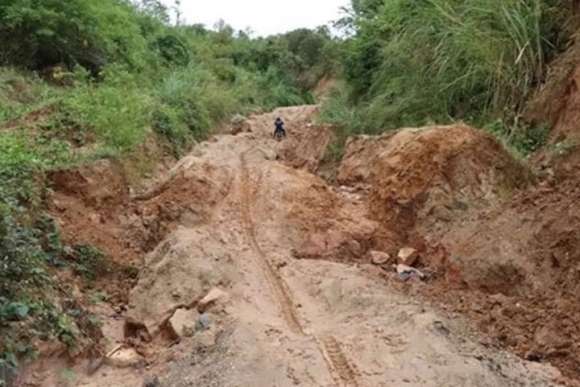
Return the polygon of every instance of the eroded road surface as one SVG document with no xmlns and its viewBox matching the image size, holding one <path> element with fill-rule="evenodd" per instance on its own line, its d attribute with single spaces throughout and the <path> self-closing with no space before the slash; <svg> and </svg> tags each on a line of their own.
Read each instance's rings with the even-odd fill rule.
<svg viewBox="0 0 580 387">
<path fill-rule="evenodd" d="M 130 291 L 127 325 L 110 321 L 107 330 L 132 341 L 145 365 L 122 368 L 107 363 L 90 377 L 79 364 L 69 385 L 138 387 L 151 375 L 158 375 L 160 386 L 255 387 L 323 386 L 366 387 L 397 387 L 404 386 L 449 387 L 550 386 L 557 373 L 552 367 L 524 361 L 512 355 L 486 346 L 461 317 L 449 315 L 396 292 L 390 284 L 370 274 L 377 268 L 369 263 L 341 263 L 340 258 L 308 259 L 295 252 L 329 249 L 346 255 L 364 250 L 364 242 L 379 228 L 360 196 L 335 190 L 311 171 L 321 156 L 331 134 L 323 129 L 309 124 L 317 108 L 311 106 L 278 109 L 273 113 L 251 118 L 251 132 L 219 136 L 198 146 L 175 166 L 159 189 L 147 196 L 146 203 L 178 203 L 176 226 L 144 260 L 138 284 Z M 199 301 L 215 288 L 227 293 L 206 309 L 202 319 L 208 326 L 194 326 L 194 332 L 176 340 L 168 332 L 176 313 L 189 313 L 190 319 L 200 321 Z M 280 143 L 271 139 L 272 122 L 279 114 L 288 124 L 289 137 Z"/>
</svg>

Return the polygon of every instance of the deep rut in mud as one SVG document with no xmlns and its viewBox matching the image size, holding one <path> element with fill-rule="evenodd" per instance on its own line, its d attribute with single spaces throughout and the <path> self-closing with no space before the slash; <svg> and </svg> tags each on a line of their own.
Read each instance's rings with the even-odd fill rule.
<svg viewBox="0 0 580 387">
<path fill-rule="evenodd" d="M 251 181 L 246 161 L 246 152 L 240 155 L 241 173 L 241 210 L 244 230 L 251 248 L 257 257 L 270 285 L 274 292 L 283 315 L 291 331 L 301 335 L 305 335 L 303 327 L 299 320 L 292 298 L 286 284 L 273 267 L 257 241 L 251 215 Z M 343 351 L 339 342 L 332 335 L 326 334 L 316 341 L 321 353 L 327 362 L 328 368 L 337 384 L 347 387 L 363 387 L 359 381 L 360 375 L 355 367 L 349 360 Z"/>
</svg>

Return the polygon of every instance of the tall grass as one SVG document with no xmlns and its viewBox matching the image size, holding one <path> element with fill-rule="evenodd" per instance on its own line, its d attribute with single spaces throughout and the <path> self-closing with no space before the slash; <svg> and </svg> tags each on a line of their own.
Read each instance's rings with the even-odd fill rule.
<svg viewBox="0 0 580 387">
<path fill-rule="evenodd" d="M 368 62 L 357 61 L 357 52 L 369 45 L 369 41 L 379 42 L 378 64 L 370 70 L 371 82 L 357 105 L 367 119 L 361 121 L 361 131 L 369 132 L 410 125 L 423 125 L 430 122 L 447 123 L 457 120 L 462 120 L 478 125 L 501 118 L 508 136 L 519 123 L 521 110 L 542 81 L 546 62 L 554 48 L 548 37 L 553 25 L 547 20 L 548 8 L 543 0 L 428 0 L 410 2 L 406 0 L 390 0 L 383 2 L 372 17 L 359 24 L 357 35 L 352 43 L 351 64 L 369 67 Z M 364 90 L 364 86 L 353 79 L 350 84 Z"/>
</svg>

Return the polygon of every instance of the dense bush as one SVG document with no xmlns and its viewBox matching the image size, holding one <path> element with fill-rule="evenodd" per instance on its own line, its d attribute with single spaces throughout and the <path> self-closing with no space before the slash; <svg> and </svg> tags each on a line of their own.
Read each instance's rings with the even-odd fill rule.
<svg viewBox="0 0 580 387">
<path fill-rule="evenodd" d="M 570 1 L 516 0 L 436 0 L 409 1 L 405 0 L 353 0 L 350 10 L 350 16 L 343 21 L 354 33 L 345 43 L 347 48 L 343 66 L 343 77 L 348 86 L 341 91 L 346 94 L 333 103 L 336 110 L 355 106 L 365 119 L 350 123 L 353 131 L 375 132 L 403 126 L 419 126 L 430 122 L 445 123 L 461 120 L 480 126 L 500 120 L 503 135 L 513 138 L 512 131 L 518 130 L 518 138 L 523 134 L 518 128 L 521 111 L 544 79 L 547 62 L 564 47 L 570 37 L 571 29 L 562 20 L 571 20 Z"/>
<path fill-rule="evenodd" d="M 132 1 L 128 0 L 3 0 L 0 4 L 0 174 L 0 337 L 0 370 L 14 365 L 17 359 L 34 353 L 33 342 L 39 338 L 57 338 L 71 346 L 76 340 L 69 323 L 74 320 L 80 328 L 91 327 L 91 320 L 72 302 L 69 309 L 54 304 L 56 293 L 62 297 L 63 289 L 54 279 L 54 271 L 65 264 L 86 280 L 94 280 L 106 271 L 109 263 L 104 255 L 89 246 L 77 246 L 64 252 L 55 224 L 45 215 L 42 200 L 45 192 L 44 173 L 49 169 L 67 167 L 101 157 L 134 157 L 139 145 L 154 131 L 167 141 L 177 158 L 195 141 L 202 139 L 212 125 L 220 121 L 229 121 L 232 115 L 272 109 L 278 106 L 314 102 L 310 92 L 320 79 L 331 74 L 336 68 L 335 42 L 324 28 L 296 31 L 273 37 L 255 39 L 222 23 L 216 31 L 197 25 L 172 25 L 168 8 L 159 0 Z M 79 153 L 76 148 L 90 144 Z"/>
</svg>

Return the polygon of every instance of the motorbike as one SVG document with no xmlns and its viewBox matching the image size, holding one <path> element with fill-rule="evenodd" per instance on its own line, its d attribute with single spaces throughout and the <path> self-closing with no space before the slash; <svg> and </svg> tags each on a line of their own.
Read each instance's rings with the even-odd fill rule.
<svg viewBox="0 0 580 387">
<path fill-rule="evenodd" d="M 274 139 L 278 140 L 276 141 L 281 141 L 282 138 L 286 135 L 284 131 L 280 129 L 275 129 L 274 134 Z"/>
</svg>

